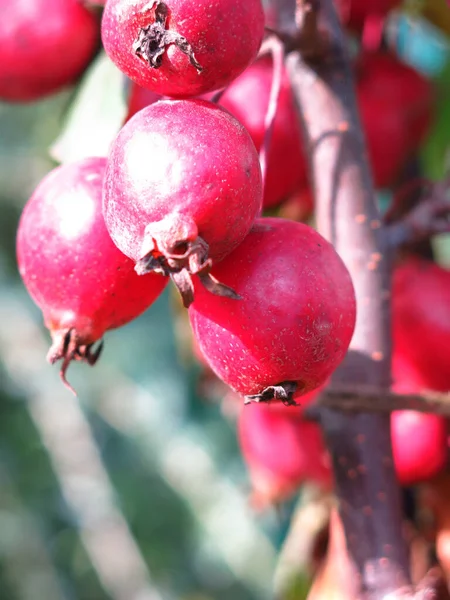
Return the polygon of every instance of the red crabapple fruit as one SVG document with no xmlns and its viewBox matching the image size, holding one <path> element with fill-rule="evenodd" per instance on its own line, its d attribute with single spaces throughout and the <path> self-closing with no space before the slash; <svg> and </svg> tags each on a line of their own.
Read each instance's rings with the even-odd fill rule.
<svg viewBox="0 0 450 600">
<path fill-rule="evenodd" d="M 0 23 L 0 99 L 12 102 L 25 102 L 35 100 L 52 93 L 73 82 L 79 77 L 87 66 L 97 47 L 99 29 L 97 18 L 78 0 L 0 0 L 0 12 L 2 16 Z"/>
<path fill-rule="evenodd" d="M 405 486 L 428 480 L 443 469 L 447 461 L 447 427 L 446 420 L 441 416 L 419 412 L 412 410 L 393 411 L 391 418 L 391 431 L 395 469 L 400 483 Z"/>
<path fill-rule="evenodd" d="M 29 293 L 43 312 L 45 324 L 51 333 L 53 342 L 47 358 L 52 364 L 59 359 L 63 359 L 61 374 L 64 383 L 67 368 L 71 360 L 83 360 L 94 365 L 99 355 L 101 346 L 94 352 L 92 344 L 101 339 L 106 330 L 116 328 L 132 320 L 146 310 L 165 288 L 166 279 L 154 273 L 141 277 L 136 274 L 133 262 L 119 251 L 110 238 L 103 221 L 101 196 L 106 158 L 90 158 L 56 168 L 41 181 L 23 211 L 17 233 L 17 254 L 20 273 Z"/>
<path fill-rule="evenodd" d="M 393 319 L 393 340 L 396 351 L 406 359 L 427 383 L 426 388 L 441 392 L 448 392 L 450 388 L 450 271 L 428 260 L 415 257 L 410 257 L 395 268 L 393 280 L 393 299 L 392 303 Z"/>
<path fill-rule="evenodd" d="M 340 12 L 343 22 L 353 29 L 360 30 L 368 18 L 375 16 L 379 18 L 383 18 L 392 10 L 401 3 L 401 0 L 335 0 Z"/>
<path fill-rule="evenodd" d="M 407 136 L 410 152 L 420 147 L 429 132 L 432 123 L 435 95 L 432 83 L 415 69 L 401 61 L 394 55 L 388 52 L 376 52 L 372 53 L 363 53 L 359 58 L 356 64 L 357 87 L 360 94 L 376 99 L 382 102 L 388 102 L 396 113 L 398 121 L 403 122 Z"/>
<path fill-rule="evenodd" d="M 263 204 L 266 208 L 276 205 L 307 184 L 307 166 L 303 152 L 301 127 L 288 75 L 284 68 L 268 158 Z M 232 113 L 248 130 L 258 151 L 262 148 L 265 134 L 265 119 L 269 102 L 273 75 L 273 64 L 270 57 L 263 57 L 255 62 L 230 84 L 220 100 L 220 104 Z"/>
<path fill-rule="evenodd" d="M 264 16 L 261 0 L 165 0 L 107 0 L 102 23 L 102 37 L 105 50 L 116 65 L 128 76 L 140 85 L 162 95 L 180 98 L 193 97 L 225 86 L 242 72 L 256 58 L 264 33 Z"/>
<path fill-rule="evenodd" d="M 357 95 L 362 124 L 367 142 L 367 149 L 374 183 L 377 188 L 389 187 L 396 181 L 411 151 L 409 143 L 409 135 L 407 127 L 402 118 L 398 108 L 386 99 L 376 97 L 358 86 Z"/>
<path fill-rule="evenodd" d="M 447 463 L 447 426 L 446 419 L 440 415 L 423 413 L 411 410 L 393 411 L 391 418 L 391 434 L 395 467 L 398 479 L 402 486 L 412 485 L 429 479 L 441 471 Z M 406 356 L 400 352 L 400 348 L 394 345 L 394 350 L 392 363 L 393 389 L 398 394 L 417 394 L 431 388 L 425 374 L 411 364 Z M 394 315 L 394 328 L 395 320 L 399 317 Z"/>
<path fill-rule="evenodd" d="M 121 251 L 136 262 L 136 271 L 141 274 L 154 270 L 170 276 L 179 288 L 186 306 L 192 302 L 193 296 L 192 274 L 199 274 L 204 285 L 216 293 L 236 295 L 228 287 L 219 285 L 209 273 L 213 262 L 220 260 L 230 252 L 245 238 L 261 208 L 262 196 L 262 179 L 258 156 L 252 140 L 243 126 L 225 110 L 205 100 L 166 100 L 157 102 L 137 113 L 122 129 L 113 143 L 108 161 L 103 194 L 103 208 L 106 225 L 113 240 Z"/>
<path fill-rule="evenodd" d="M 229 386 L 249 400 L 266 401 L 275 398 L 289 404 L 295 403 L 295 398 L 321 386 L 342 361 L 348 348 L 355 325 L 355 293 L 349 273 L 331 244 L 312 228 L 301 223 L 275 218 L 259 218 L 241 245 L 211 270 L 214 276 L 233 288 L 242 297 L 239 302 L 209 294 L 196 284 L 194 301 L 189 310 L 192 327 L 203 354 L 214 372 Z"/>
<path fill-rule="evenodd" d="M 243 458 L 248 468 L 253 490 L 253 502 L 262 509 L 268 504 L 278 503 L 292 496 L 304 481 L 314 481 L 326 486 L 330 484 L 331 474 L 329 461 L 318 424 L 304 420 L 300 407 L 282 407 L 284 410 L 276 410 L 275 406 L 263 404 L 253 404 L 242 409 L 238 419 L 238 438 Z"/>
</svg>

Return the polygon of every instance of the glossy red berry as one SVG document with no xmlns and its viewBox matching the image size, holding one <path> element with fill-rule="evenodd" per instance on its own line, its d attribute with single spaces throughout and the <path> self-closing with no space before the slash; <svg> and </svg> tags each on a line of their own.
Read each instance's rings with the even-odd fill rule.
<svg viewBox="0 0 450 600">
<path fill-rule="evenodd" d="M 267 166 L 263 205 L 269 207 L 277 204 L 301 188 L 306 187 L 307 177 L 307 166 L 303 151 L 301 127 L 287 72 L 284 68 L 276 115 L 274 121 Z M 220 100 L 220 104 L 229 110 L 248 130 L 258 151 L 262 148 L 265 134 L 265 119 L 268 107 L 273 75 L 273 65 L 270 57 L 263 57 L 254 63 L 228 87 Z"/>
<path fill-rule="evenodd" d="M 53 343 L 48 355 L 50 362 L 63 358 L 62 378 L 70 361 L 84 359 L 92 365 L 98 356 L 92 349 L 92 345 L 103 336 L 106 330 L 121 326 L 141 314 L 159 295 L 165 287 L 166 279 L 154 273 L 140 278 L 134 270 L 134 263 L 117 249 L 108 235 L 102 215 L 101 191 L 106 162 L 105 158 L 91 158 L 56 168 L 42 180 L 25 207 L 20 222 L 17 237 L 17 254 L 20 273 L 31 296 L 43 312 L 45 324 L 51 332 Z"/>
<path fill-rule="evenodd" d="M 274 409 L 272 405 L 255 404 L 244 407 L 239 416 L 238 423 L 238 440 L 244 460 L 248 468 L 253 490 L 253 502 L 262 509 L 268 504 L 278 503 L 292 496 L 304 481 L 314 481 L 328 487 L 332 481 L 329 460 L 318 425 L 304 420 L 299 407 L 285 407 L 281 410 Z M 309 397 L 301 400 L 309 403 L 315 396 L 310 393 Z"/>
<path fill-rule="evenodd" d="M 402 355 L 422 377 L 429 389 L 444 392 L 450 391 L 450 271 L 430 261 L 411 256 L 395 269 L 393 283 L 393 337 L 396 351 Z"/>
<path fill-rule="evenodd" d="M 2 16 L 0 23 L 0 99 L 12 102 L 21 102 L 34 100 L 55 92 L 76 80 L 87 66 L 97 46 L 99 29 L 96 17 L 77 0 L 0 0 L 0 12 Z"/>
<path fill-rule="evenodd" d="M 102 26 L 102 37 L 105 50 L 121 70 L 138 84 L 162 95 L 183 98 L 195 96 L 226 86 L 255 59 L 264 34 L 264 17 L 261 0 L 183 0 L 108 0 L 104 12 Z"/>
<path fill-rule="evenodd" d="M 202 352 L 215 373 L 238 393 L 256 400 L 269 400 L 275 397 L 291 404 L 293 399 L 322 385 L 343 359 L 351 339 L 355 323 L 355 295 L 349 272 L 331 244 L 313 229 L 301 223 L 274 218 L 259 218 L 240 246 L 212 270 L 213 275 L 234 289 L 242 297 L 238 302 L 209 294 L 196 284 L 196 298 L 189 310 L 192 327 Z"/>
<path fill-rule="evenodd" d="M 138 273 L 156 270 L 172 277 L 182 293 L 187 306 L 192 300 L 193 289 L 190 274 L 199 274 L 204 284 L 218 293 L 232 293 L 224 287 L 218 287 L 209 274 L 212 262 L 220 260 L 241 242 L 249 230 L 261 207 L 262 195 L 261 171 L 255 147 L 244 127 L 223 109 L 203 100 L 159 101 L 136 114 L 123 128 L 112 145 L 104 184 L 104 209 L 105 221 L 112 238 L 118 247 L 137 263 Z"/>
</svg>

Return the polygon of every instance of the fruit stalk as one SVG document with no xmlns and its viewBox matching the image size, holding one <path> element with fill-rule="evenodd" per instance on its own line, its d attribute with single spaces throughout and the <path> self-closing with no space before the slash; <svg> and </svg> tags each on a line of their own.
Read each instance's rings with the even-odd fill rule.
<svg viewBox="0 0 450 600">
<path fill-rule="evenodd" d="M 357 107 L 350 65 L 346 52 L 344 36 L 332 0 L 321 0 L 319 21 L 327 40 L 328 51 L 325 57 L 315 61 L 296 50 L 288 56 L 287 63 L 302 117 L 317 205 L 317 220 L 321 233 L 333 243 L 349 269 L 355 286 L 358 310 L 356 330 L 347 357 L 332 379 L 332 385 L 372 386 L 384 393 L 389 389 L 391 376 L 390 291 L 390 273 L 384 233 L 377 209 Z M 333 461 L 334 475 L 350 560 L 355 571 L 355 595 L 359 598 L 381 599 L 410 584 L 407 546 L 402 533 L 402 518 L 399 487 L 393 467 L 389 415 L 359 414 L 349 415 L 338 409 L 323 408 L 320 419 Z M 315 3 L 297 0 L 297 23 L 305 22 L 302 12 L 314 9 Z"/>
</svg>

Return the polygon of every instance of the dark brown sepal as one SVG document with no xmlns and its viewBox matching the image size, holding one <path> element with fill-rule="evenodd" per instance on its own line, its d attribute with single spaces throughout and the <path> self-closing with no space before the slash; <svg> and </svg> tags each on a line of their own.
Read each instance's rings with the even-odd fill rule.
<svg viewBox="0 0 450 600">
<path fill-rule="evenodd" d="M 237 300 L 241 300 L 243 298 L 238 294 L 230 287 L 220 282 L 208 272 L 199 273 L 199 278 L 206 289 L 215 295 Z"/>
<path fill-rule="evenodd" d="M 201 282 L 207 290 L 216 295 L 238 300 L 242 299 L 233 289 L 220 282 L 210 274 L 213 263 L 208 257 L 209 247 L 203 238 L 199 237 L 192 241 L 178 240 L 174 247 L 169 247 L 160 241 L 149 244 L 152 249 L 136 262 L 135 271 L 140 275 L 144 275 L 150 272 L 158 273 L 171 278 L 182 296 L 184 306 L 188 308 L 194 300 L 194 285 L 192 279 L 192 275 L 198 275 Z M 176 252 L 176 247 L 182 247 L 186 250 L 182 253 Z"/>
<path fill-rule="evenodd" d="M 294 399 L 294 395 L 298 387 L 297 383 L 292 381 L 288 381 L 286 382 L 282 382 L 274 386 L 270 386 L 264 389 L 261 393 L 254 395 L 247 395 L 244 400 L 244 404 L 249 404 L 253 402 L 259 403 L 260 402 L 269 402 L 273 400 L 280 400 L 285 406 L 298 406 L 298 403 Z"/>
<path fill-rule="evenodd" d="M 175 44 L 189 58 L 190 62 L 196 69 L 199 74 L 203 69 L 196 59 L 193 49 L 185 37 L 175 32 L 166 29 L 166 23 L 168 15 L 168 8 L 166 4 L 160 0 L 155 0 L 150 8 L 155 7 L 155 22 L 148 26 L 140 29 L 138 36 L 133 44 L 133 50 L 137 56 L 141 58 L 147 62 L 151 68 L 159 68 L 162 63 L 162 58 L 168 45 Z"/>
<path fill-rule="evenodd" d="M 52 334 L 53 342 L 51 347 L 47 355 L 47 361 L 53 364 L 62 358 L 62 363 L 60 371 L 60 376 L 64 386 L 68 389 L 76 396 L 76 392 L 66 379 L 67 369 L 72 361 L 82 361 L 91 366 L 95 365 L 101 354 L 103 347 L 103 339 L 94 349 L 94 343 L 90 344 L 80 344 L 76 329 L 72 328 L 64 331 L 58 331 Z"/>
<path fill-rule="evenodd" d="M 185 268 L 179 271 L 174 273 L 170 273 L 171 278 L 178 290 L 182 298 L 183 304 L 185 308 L 189 308 L 194 300 L 194 286 L 191 275 Z"/>
</svg>

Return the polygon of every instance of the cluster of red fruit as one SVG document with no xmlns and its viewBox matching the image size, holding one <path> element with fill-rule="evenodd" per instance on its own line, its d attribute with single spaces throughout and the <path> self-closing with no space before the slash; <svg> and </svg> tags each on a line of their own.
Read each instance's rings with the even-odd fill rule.
<svg viewBox="0 0 450 600">
<path fill-rule="evenodd" d="M 412 394 L 427 390 L 448 392 L 450 388 L 450 372 L 447 348 L 450 344 L 450 272 L 426 259 L 410 257 L 395 269 L 393 287 L 393 337 L 394 349 L 392 366 L 393 390 L 400 394 Z M 307 480 L 314 481 L 326 489 L 332 485 L 331 468 L 318 425 L 305 420 L 302 415 L 304 408 L 314 401 L 320 390 L 303 396 L 301 407 L 284 407 L 275 404 L 250 406 L 240 411 L 238 421 L 239 442 L 250 473 L 256 506 L 263 507 L 268 503 L 279 502 L 296 492 L 301 483 Z M 448 421 L 442 416 L 405 410 L 393 412 L 391 419 L 391 432 L 395 467 L 400 484 L 406 486 L 429 480 L 448 465 Z"/>
<path fill-rule="evenodd" d="M 53 362 L 63 358 L 63 376 L 71 360 L 84 360 L 93 365 L 100 351 L 92 348 L 106 330 L 122 325 L 145 310 L 161 292 L 169 277 L 175 282 L 188 309 L 196 338 L 211 367 L 234 390 L 253 399 L 279 399 L 287 403 L 323 384 L 343 359 L 355 325 L 355 295 L 348 271 L 332 246 L 313 229 L 299 222 L 261 217 L 263 189 L 259 156 L 249 133 L 227 110 L 197 96 L 225 87 L 255 60 L 264 34 L 264 14 L 260 0 L 207 2 L 124 0 L 109 0 L 102 16 L 102 40 L 107 53 L 126 75 L 155 93 L 177 99 L 162 99 L 140 110 L 125 124 L 112 144 L 108 158 L 93 158 L 57 168 L 39 185 L 23 212 L 17 239 L 19 269 L 30 292 L 43 311 L 54 341 L 48 357 Z"/>
<path fill-rule="evenodd" d="M 313 398 L 345 356 L 355 324 L 355 296 L 348 272 L 331 245 L 313 229 L 296 221 L 260 216 L 262 208 L 274 207 L 290 197 L 301 203 L 303 216 L 313 209 L 300 126 L 287 72 L 283 74 L 264 183 L 257 154 L 263 144 L 265 121 L 273 75 L 271 58 L 257 56 L 264 33 L 264 14 L 260 0 L 107 0 L 102 19 L 102 41 L 108 55 L 133 82 L 126 123 L 112 144 L 108 158 L 91 158 L 55 169 L 39 185 L 23 212 L 17 239 L 18 262 L 26 287 L 42 311 L 53 340 L 49 361 L 63 360 L 62 377 L 72 359 L 95 363 L 102 346 L 94 347 L 108 329 L 119 327 L 145 311 L 161 293 L 170 277 L 178 288 L 189 313 L 196 341 L 211 369 L 235 391 L 253 400 L 282 400 L 282 404 L 248 406 L 242 413 L 239 426 L 244 454 L 259 485 L 274 499 L 291 491 L 305 478 L 331 479 L 318 428 L 304 421 L 298 407 L 285 407 L 301 396 L 303 405 Z M 0 0 L 0 7 L 9 6 L 9 20 L 0 25 L 0 99 L 24 101 L 44 96 L 77 78 L 97 47 L 97 18 L 76 0 L 42 0 Z M 376 52 L 360 56 L 355 63 L 357 95 L 376 186 L 393 185 L 410 154 L 423 142 L 431 120 L 433 97 L 430 83 L 391 54 Z M 428 311 L 416 312 L 409 289 L 422 267 L 414 262 L 398 269 L 394 296 L 395 378 L 399 391 L 417 391 L 417 386 L 444 389 L 447 377 L 443 366 L 441 380 L 421 363 L 419 348 L 410 338 L 427 327 Z M 398 412 L 392 419 L 397 467 L 402 483 L 413 481 L 406 461 L 418 465 L 401 436 L 410 435 L 418 417 L 428 428 L 427 440 L 433 439 L 433 457 L 422 447 L 419 454 L 425 469 L 419 478 L 438 470 L 446 459 L 446 424 L 437 417 Z M 360 27 L 369 17 L 382 16 L 398 2 L 339 1 L 340 11 L 351 27 Z M 427 265 L 436 281 L 449 278 L 445 270 Z M 218 105 L 204 98 L 208 93 L 225 88 Z M 52 20 L 40 19 L 51 11 Z M 407 457 L 399 458 L 407 447 Z"/>
</svg>

